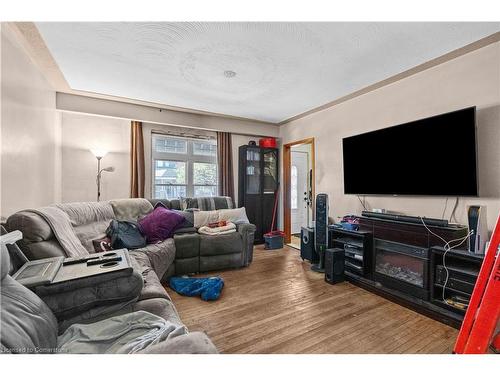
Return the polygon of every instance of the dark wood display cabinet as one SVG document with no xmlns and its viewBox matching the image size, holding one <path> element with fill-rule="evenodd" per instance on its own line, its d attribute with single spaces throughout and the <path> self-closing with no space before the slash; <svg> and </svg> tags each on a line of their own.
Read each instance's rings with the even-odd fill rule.
<svg viewBox="0 0 500 375">
<path fill-rule="evenodd" d="M 250 222 L 256 225 L 255 240 L 256 244 L 264 243 L 264 234 L 271 230 L 275 193 L 278 187 L 279 181 L 279 150 L 276 148 L 263 148 L 256 146 L 244 145 L 239 147 L 238 206 L 245 207 L 248 218 Z"/>
</svg>

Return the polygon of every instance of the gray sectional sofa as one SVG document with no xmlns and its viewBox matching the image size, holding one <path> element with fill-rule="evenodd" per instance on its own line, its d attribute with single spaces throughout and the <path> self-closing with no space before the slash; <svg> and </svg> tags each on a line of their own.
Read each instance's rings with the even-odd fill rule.
<svg viewBox="0 0 500 375">
<path fill-rule="evenodd" d="M 0 309 L 0 354 L 13 354 L 59 353 L 58 339 L 72 324 L 102 322 L 106 325 L 107 320 L 129 313 L 144 311 L 178 325 L 183 325 L 173 304 L 165 290 L 161 286 L 146 257 L 138 257 L 137 262 L 140 266 L 134 270 L 135 276 L 146 275 L 144 285 L 150 285 L 142 290 L 140 297 L 133 300 L 110 304 L 103 304 L 70 318 L 61 320 L 54 313 L 40 297 L 13 279 L 10 274 L 11 268 L 9 254 L 6 247 L 2 245 L 1 252 L 0 283 L 1 300 Z M 218 351 L 209 338 L 202 332 L 190 332 L 150 346 L 138 352 L 142 354 L 153 353 L 165 353 L 214 354 Z M 72 297 L 70 292 L 69 298 L 77 299 L 79 295 L 76 291 Z M 94 297 L 98 297 L 100 292 L 96 289 Z M 96 342 L 96 351 L 100 346 Z"/>
<path fill-rule="evenodd" d="M 2 283 L 1 288 L 3 301 L 2 306 L 2 331 L 10 333 L 6 337 L 2 332 L 2 348 L 7 348 L 20 344 L 29 347 L 41 346 L 40 337 L 46 335 L 53 339 L 54 335 L 60 334 L 74 323 L 91 323 L 126 313 L 143 310 L 175 323 L 182 324 L 170 297 L 160 281 L 172 276 L 248 266 L 252 260 L 255 225 L 249 224 L 239 224 L 236 232 L 219 236 L 199 235 L 195 228 L 182 228 L 171 239 L 129 252 L 134 271 L 144 281 L 139 297 L 132 300 L 118 303 L 102 302 L 102 290 L 91 290 L 95 303 L 87 305 L 85 310 L 71 315 L 59 315 L 55 312 L 47 313 L 48 308 L 42 308 L 47 319 L 47 327 L 56 332 L 48 332 L 29 320 L 33 313 L 24 311 L 27 305 L 36 306 L 42 305 L 37 296 L 13 280 L 2 269 Z M 114 219 L 123 220 L 135 220 L 151 211 L 157 202 L 144 199 L 122 199 L 103 202 L 87 202 L 58 204 L 53 206 L 65 213 L 75 234 L 88 253 L 94 253 L 93 240 L 103 238 L 110 221 Z M 7 221 L 7 231 L 20 230 L 23 234 L 23 239 L 17 243 L 25 255 L 31 260 L 68 255 L 57 238 L 50 224 L 38 210 L 23 210 L 9 217 Z M 168 344 L 147 350 L 150 352 L 165 353 L 215 353 L 216 349 L 208 338 L 202 333 L 192 333 L 185 337 L 177 338 Z M 22 326 L 16 325 L 16 315 L 26 313 L 28 323 Z M 162 204 L 172 209 L 181 209 L 180 202 L 161 200 Z M 57 319 L 57 328 L 54 327 L 54 313 Z M 78 296 L 72 295 L 71 299 L 78 300 Z M 51 344 L 42 340 L 45 345 Z M 11 338 L 4 342 L 5 337 Z"/>
<path fill-rule="evenodd" d="M 176 250 L 174 258 L 168 265 L 166 272 L 159 276 L 164 279 L 169 276 L 199 273 L 247 266 L 252 262 L 255 226 L 251 224 L 238 224 L 236 233 L 217 236 L 211 236 L 198 234 L 195 228 L 182 228 L 174 237 Z M 135 199 L 122 199 L 103 202 L 85 202 L 57 204 L 56 206 L 68 214 L 76 234 L 89 253 L 94 253 L 92 241 L 104 237 L 106 229 L 112 219 L 125 220 L 135 220 L 153 210 L 153 204 L 160 202 L 170 209 L 182 210 L 180 200 L 150 200 L 137 198 Z M 23 210 L 10 216 L 7 221 L 7 227 L 9 231 L 20 230 L 24 237 L 19 245 L 28 258 L 32 260 L 65 255 L 63 250 L 46 220 L 36 212 L 32 210 Z M 155 252 L 155 247 L 161 247 L 161 245 L 147 245 L 144 251 Z M 229 201 L 228 206 L 215 206 L 211 208 L 231 208 L 233 202 Z"/>
</svg>

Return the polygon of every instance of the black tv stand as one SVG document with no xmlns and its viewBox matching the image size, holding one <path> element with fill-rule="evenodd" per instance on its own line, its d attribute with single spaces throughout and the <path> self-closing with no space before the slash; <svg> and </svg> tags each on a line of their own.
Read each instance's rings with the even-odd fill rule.
<svg viewBox="0 0 500 375">
<path fill-rule="evenodd" d="M 416 222 L 395 220 L 403 215 L 393 215 L 391 219 L 369 216 L 359 216 L 359 231 L 349 231 L 330 228 L 330 243 L 336 247 L 340 247 L 345 243 L 358 243 L 358 248 L 363 250 L 363 272 L 356 272 L 351 268 L 346 267 L 345 275 L 346 280 L 356 285 L 411 309 L 452 326 L 459 327 L 463 318 L 463 312 L 444 305 L 436 297 L 438 291 L 435 280 L 435 268 L 439 266 L 440 257 L 432 254 L 439 254 L 438 247 L 444 245 L 441 240 L 429 232 L 426 226 L 438 235 L 448 241 L 461 238 L 467 235 L 468 227 L 456 225 L 439 226 L 440 223 L 425 220 L 425 227 L 421 221 Z M 468 259 L 467 241 L 453 252 L 459 254 Z M 476 267 L 480 266 L 481 260 L 477 256 L 473 259 L 476 263 Z"/>
</svg>

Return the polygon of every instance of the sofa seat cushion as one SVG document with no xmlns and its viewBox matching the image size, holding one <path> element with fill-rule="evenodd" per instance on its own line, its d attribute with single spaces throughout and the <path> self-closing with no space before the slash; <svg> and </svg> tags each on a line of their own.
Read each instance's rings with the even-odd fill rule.
<svg viewBox="0 0 500 375">
<path fill-rule="evenodd" d="M 218 354 L 217 349 L 205 333 L 201 332 L 193 332 L 185 335 L 181 335 L 161 343 L 149 347 L 138 353 L 143 354 Z"/>
<path fill-rule="evenodd" d="M 154 244 L 150 244 L 143 248 L 133 250 L 129 252 L 130 255 L 135 256 L 134 254 L 140 253 L 144 254 L 149 262 L 147 266 L 151 267 L 156 274 L 159 279 L 161 279 L 167 270 L 174 261 L 176 254 L 176 245 L 173 239 L 167 239 L 167 240 Z"/>
<path fill-rule="evenodd" d="M 139 297 L 139 301 L 142 300 L 157 298 L 170 300 L 170 297 L 161 283 L 157 275 L 152 268 L 150 259 L 145 252 L 135 251 L 129 252 L 133 268 L 143 276 L 143 287 Z"/>
<path fill-rule="evenodd" d="M 240 233 L 236 232 L 233 233 L 215 236 L 205 235 L 200 235 L 200 256 L 208 256 L 225 254 L 240 253 L 242 248 L 242 238 Z"/>
<path fill-rule="evenodd" d="M 201 256 L 199 262 L 199 268 L 200 272 L 209 272 L 224 269 L 240 268 L 240 267 L 244 266 L 243 261 L 243 253 L 233 253 L 231 254 L 224 254 L 208 256 Z"/>
<path fill-rule="evenodd" d="M 198 257 L 199 255 L 200 237 L 198 233 L 189 233 L 185 234 L 178 234 L 174 235 L 175 246 L 176 250 L 176 259 L 182 259 L 187 258 Z"/>
<path fill-rule="evenodd" d="M 146 311 L 163 318 L 168 321 L 178 324 L 183 324 L 174 305 L 170 300 L 162 298 L 154 298 L 152 299 L 142 300 L 137 302 L 133 307 L 133 311 L 139 311 L 141 310 Z"/>
</svg>

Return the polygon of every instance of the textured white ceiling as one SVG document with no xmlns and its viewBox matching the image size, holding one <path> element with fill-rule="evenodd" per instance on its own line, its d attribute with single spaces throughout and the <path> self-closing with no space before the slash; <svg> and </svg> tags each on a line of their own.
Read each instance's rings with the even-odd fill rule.
<svg viewBox="0 0 500 375">
<path fill-rule="evenodd" d="M 279 122 L 353 92 L 468 44 L 500 30 L 500 23 L 224 23 L 187 22 L 183 23 L 37 23 L 40 32 L 71 88 L 75 89 L 272 122 Z M 228 79 L 223 73 L 228 70 L 236 72 L 236 76 Z"/>
</svg>

